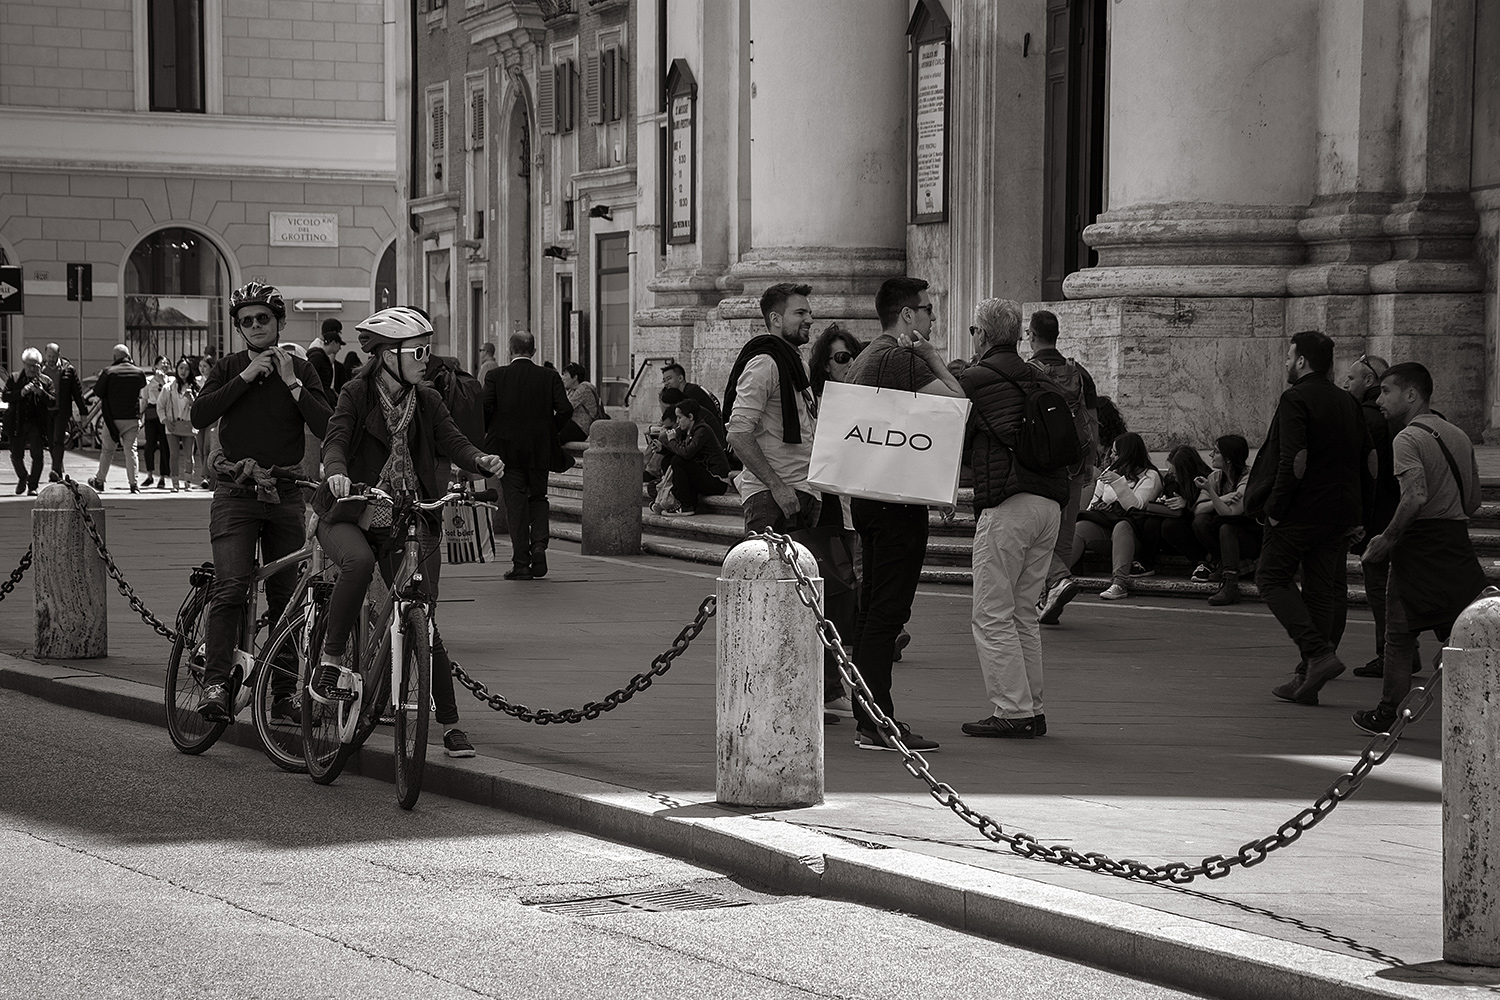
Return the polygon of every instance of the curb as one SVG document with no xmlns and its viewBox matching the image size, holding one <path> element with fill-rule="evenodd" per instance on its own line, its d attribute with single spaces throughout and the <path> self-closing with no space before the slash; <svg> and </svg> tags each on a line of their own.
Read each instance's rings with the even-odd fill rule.
<svg viewBox="0 0 1500 1000">
<path fill-rule="evenodd" d="M 1225 927 L 1075 890 L 892 848 L 873 851 L 821 832 L 777 820 L 776 815 L 709 803 L 677 803 L 664 796 L 493 757 L 479 756 L 460 765 L 428 759 L 423 791 L 521 814 L 753 879 L 784 893 L 828 897 L 911 914 L 943 925 L 1172 987 L 1235 1000 L 1390 1000 L 1450 996 L 1453 987 L 1471 984 L 1457 969 L 1450 978 L 1426 964 L 1418 982 L 1382 977 L 1390 968 L 1371 961 Z M 43 664 L 0 652 L 0 686 L 70 708 L 165 728 L 160 696 L 147 685 L 84 670 L 70 664 Z M 391 783 L 394 769 L 391 752 L 368 746 L 349 762 L 348 772 Z M 240 722 L 222 737 L 233 745 L 261 748 L 253 726 Z"/>
</svg>

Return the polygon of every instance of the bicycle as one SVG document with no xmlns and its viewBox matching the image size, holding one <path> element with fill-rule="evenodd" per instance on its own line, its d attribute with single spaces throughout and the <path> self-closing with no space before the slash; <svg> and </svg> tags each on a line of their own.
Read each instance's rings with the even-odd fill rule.
<svg viewBox="0 0 1500 1000">
<path fill-rule="evenodd" d="M 230 682 L 230 712 L 235 718 L 248 706 L 264 751 L 275 765 L 294 774 L 306 771 L 299 723 L 277 722 L 272 710 L 279 691 L 290 691 L 293 699 L 298 685 L 305 685 L 309 670 L 307 651 L 323 616 L 332 584 L 323 575 L 321 551 L 310 528 L 306 543 L 295 552 L 254 569 L 254 585 L 240 618 Z M 168 662 L 164 696 L 168 733 L 174 745 L 184 754 L 201 755 L 217 742 L 231 723 L 206 721 L 196 710 L 202 696 L 206 654 L 206 614 L 214 577 L 213 563 L 205 562 L 190 573 L 190 588 L 178 612 L 175 624 L 177 633 Z M 303 568 L 279 623 L 257 614 L 261 583 L 276 574 L 299 564 Z M 295 480 L 299 487 L 316 488 L 317 483 Z M 267 632 L 264 642 L 256 642 L 262 632 Z"/>
<path fill-rule="evenodd" d="M 318 784 L 332 783 L 377 727 L 389 703 L 394 726 L 396 792 L 401 808 L 413 809 L 421 791 L 431 710 L 431 644 L 436 602 L 423 592 L 420 512 L 437 511 L 449 503 L 495 509 L 496 491 L 471 491 L 466 485 L 434 501 L 421 501 L 409 496 L 394 497 L 372 486 L 352 498 L 391 504 L 391 539 L 402 538 L 403 555 L 387 589 L 378 571 L 371 586 L 381 594 L 364 604 L 358 635 L 351 638 L 338 685 L 353 692 L 353 698 L 325 705 L 313 699 L 304 682 L 301 693 L 302 742 L 307 772 Z M 318 643 L 308 647 L 316 659 L 321 648 L 322 627 L 309 630 Z"/>
</svg>

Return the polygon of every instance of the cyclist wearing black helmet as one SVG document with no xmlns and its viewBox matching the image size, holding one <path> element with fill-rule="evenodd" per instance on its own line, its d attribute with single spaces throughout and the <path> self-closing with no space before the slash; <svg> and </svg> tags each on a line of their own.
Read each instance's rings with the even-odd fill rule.
<svg viewBox="0 0 1500 1000">
<path fill-rule="evenodd" d="M 215 363 L 190 411 L 193 426 L 201 430 L 219 422 L 219 450 L 210 457 L 206 474 L 215 482 L 210 521 L 215 576 L 206 619 L 204 690 L 198 711 L 209 721 L 229 721 L 232 655 L 240 619 L 252 583 L 256 544 L 260 543 L 262 561 L 269 562 L 297 550 L 305 542 L 305 502 L 299 489 L 289 481 L 272 479 L 278 469 L 293 477 L 304 456 L 305 426 L 322 438 L 331 412 L 320 379 L 312 365 L 278 345 L 286 314 L 283 297 L 276 287 L 253 280 L 230 294 L 230 314 L 247 347 Z M 294 567 L 266 580 L 267 609 L 273 623 L 279 618 L 296 583 Z M 273 692 L 272 720 L 288 725 L 299 722 L 294 680 Z"/>
<path fill-rule="evenodd" d="M 431 353 L 432 325 L 419 310 L 397 306 L 377 312 L 358 325 L 360 348 L 372 357 L 344 387 L 325 437 L 322 454 L 328 489 L 334 497 L 348 496 L 353 482 L 377 485 L 390 494 L 410 493 L 425 501 L 442 497 L 448 485 L 439 478 L 437 456 L 440 451 L 456 465 L 475 475 L 500 475 L 505 467 L 498 456 L 484 454 L 463 435 L 437 391 L 421 380 Z M 341 570 L 329 601 L 327 627 L 319 666 L 310 683 L 310 695 L 321 703 L 352 697 L 352 692 L 338 686 L 339 671 L 360 605 L 377 565 L 376 552 L 390 535 L 389 520 L 384 528 L 361 526 L 365 522 L 321 523 L 316 531 L 325 553 Z M 432 685 L 436 721 L 443 727 L 445 752 L 451 757 L 473 757 L 474 749 L 457 723 L 459 719 L 450 664 L 440 635 L 434 627 Z M 441 559 L 435 545 L 422 566 L 424 588 L 435 598 Z M 380 558 L 382 573 L 389 582 L 401 559 L 400 550 Z"/>
</svg>

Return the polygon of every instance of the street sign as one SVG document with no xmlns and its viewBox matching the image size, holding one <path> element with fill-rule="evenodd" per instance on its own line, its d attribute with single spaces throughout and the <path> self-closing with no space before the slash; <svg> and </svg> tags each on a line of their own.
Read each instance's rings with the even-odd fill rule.
<svg viewBox="0 0 1500 1000">
<path fill-rule="evenodd" d="M 88 263 L 67 263 L 67 300 L 87 302 L 92 300 L 92 265 Z"/>
<path fill-rule="evenodd" d="M 20 314 L 24 312 L 24 282 L 21 266 L 0 266 L 0 314 Z"/>
</svg>

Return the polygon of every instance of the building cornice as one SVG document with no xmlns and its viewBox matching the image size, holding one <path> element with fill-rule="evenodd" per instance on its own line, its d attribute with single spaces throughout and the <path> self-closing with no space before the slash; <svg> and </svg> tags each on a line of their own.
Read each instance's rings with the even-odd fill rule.
<svg viewBox="0 0 1500 1000">
<path fill-rule="evenodd" d="M 477 47 L 489 44 L 502 61 L 513 52 L 518 57 L 525 53 L 529 46 L 539 46 L 544 39 L 546 30 L 541 9 L 536 3 L 525 0 L 512 0 L 497 7 L 492 7 L 463 19 L 461 25 L 468 32 L 471 45 Z"/>
<path fill-rule="evenodd" d="M 326 181 L 394 182 L 396 171 L 396 133 L 394 123 L 128 112 L 79 111 L 0 107 L 0 169 L 271 178 Z"/>
</svg>

